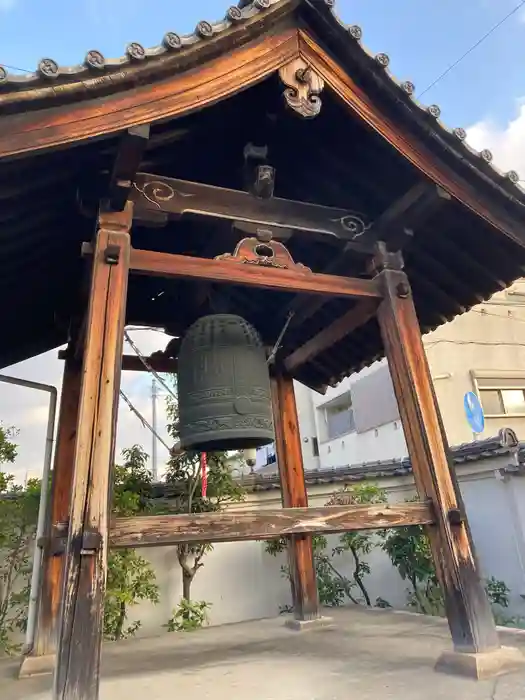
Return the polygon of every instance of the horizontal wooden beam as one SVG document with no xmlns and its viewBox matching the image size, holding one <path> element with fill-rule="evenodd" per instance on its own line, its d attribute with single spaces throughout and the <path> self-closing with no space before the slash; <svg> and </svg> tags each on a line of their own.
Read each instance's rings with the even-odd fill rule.
<svg viewBox="0 0 525 700">
<path fill-rule="evenodd" d="M 110 547 L 168 546 L 183 543 L 237 541 L 271 539 L 290 535 L 310 533 L 334 533 L 355 530 L 366 530 L 432 524 L 434 520 L 430 504 L 418 502 L 396 504 L 328 506 L 307 508 L 295 508 L 182 515 L 165 515 L 123 518 L 116 519 L 112 524 L 110 535 Z"/>
<path fill-rule="evenodd" d="M 210 259 L 133 249 L 131 253 L 130 271 L 153 276 L 170 277 L 211 281 L 219 283 L 235 284 L 297 293 L 320 294 L 339 297 L 359 298 L 364 297 L 380 299 L 381 293 L 377 284 L 374 280 L 351 278 L 276 268 L 266 266 L 221 260 Z"/>
<path fill-rule="evenodd" d="M 176 359 L 160 355 L 145 358 L 148 365 L 157 372 L 162 373 L 177 373 L 178 364 Z M 123 355 L 122 360 L 122 371 L 148 371 L 141 359 L 135 355 Z"/>
<path fill-rule="evenodd" d="M 176 359 L 160 355 L 145 358 L 148 364 L 155 372 L 164 373 L 177 373 L 178 364 Z M 122 355 L 122 370 L 127 371 L 148 371 L 140 358 L 135 355 Z M 68 360 L 68 350 L 61 350 L 58 354 L 58 360 Z"/>
<path fill-rule="evenodd" d="M 287 371 L 292 373 L 299 367 L 334 345 L 359 327 L 363 325 L 375 315 L 378 304 L 375 300 L 366 299 L 361 301 L 353 308 L 326 327 L 300 347 L 291 353 L 284 361 L 284 366 Z"/>
<path fill-rule="evenodd" d="M 138 173 L 136 180 L 136 188 L 133 193 L 136 205 L 135 216 L 144 219 L 144 211 L 151 210 L 158 215 L 159 211 L 178 216 L 188 214 L 260 225 L 272 229 L 284 229 L 313 234 L 325 235 L 346 241 L 348 249 L 373 254 L 373 244 L 365 244 L 362 238 L 367 226 L 366 222 L 354 212 L 349 210 L 274 197 L 264 198 L 242 191 L 144 173 Z"/>
</svg>

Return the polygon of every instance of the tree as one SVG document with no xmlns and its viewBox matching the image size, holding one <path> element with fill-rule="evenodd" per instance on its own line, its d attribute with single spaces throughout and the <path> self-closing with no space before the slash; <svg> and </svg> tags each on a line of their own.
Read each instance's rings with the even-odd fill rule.
<svg viewBox="0 0 525 700">
<path fill-rule="evenodd" d="M 139 620 L 128 623 L 129 609 L 142 600 L 148 600 L 155 604 L 159 602 L 159 591 L 154 571 L 149 562 L 138 554 L 135 549 L 122 549 L 111 551 L 108 558 L 108 569 L 104 613 L 104 636 L 111 640 L 117 640 L 131 636 L 136 633 L 141 624 Z M 121 452 L 125 463 L 114 466 L 113 499 L 113 514 L 120 517 L 133 516 L 153 510 L 150 504 L 151 488 L 151 475 L 147 468 L 148 456 L 140 446 L 136 445 Z"/>
<path fill-rule="evenodd" d="M 370 532 L 349 532 L 339 536 L 338 543 L 331 552 L 327 551 L 328 543 L 326 537 L 317 534 L 313 536 L 313 550 L 318 592 L 321 605 L 332 607 L 343 605 L 347 599 L 356 604 L 363 602 L 368 606 L 372 605 L 364 580 L 365 575 L 370 574 L 370 566 L 362 557 L 368 555 L 378 543 Z M 382 503 L 387 500 L 384 491 L 371 482 L 365 482 L 351 487 L 345 487 L 332 495 L 326 505 L 341 505 Z M 334 562 L 334 557 L 340 557 L 349 552 L 352 556 L 354 567 L 352 579 L 347 578 L 339 571 Z M 266 542 L 266 551 L 273 556 L 287 549 L 286 537 Z M 290 576 L 288 567 L 284 566 L 281 571 L 288 577 Z"/>
<path fill-rule="evenodd" d="M 234 479 L 230 470 L 225 452 L 216 452 L 207 454 L 207 489 L 206 498 L 202 497 L 202 483 L 199 453 L 191 452 L 178 453 L 174 451 L 167 465 L 166 483 L 171 486 L 173 497 L 170 506 L 170 512 L 183 514 L 221 511 L 227 504 L 241 501 L 244 497 L 244 490 Z M 203 542 L 195 544 L 177 544 L 177 558 L 182 570 L 183 600 L 191 601 L 191 586 L 198 570 L 203 567 L 203 557 L 213 549 L 212 544 Z M 172 395 L 167 398 L 168 432 L 174 441 L 178 441 L 178 403 Z"/>
<path fill-rule="evenodd" d="M 373 539 L 373 534 L 369 531 L 361 531 L 359 532 L 347 532 L 339 537 L 339 545 L 334 548 L 332 554 L 340 556 L 346 552 L 351 552 L 354 564 L 353 581 L 360 591 L 367 606 L 372 604 L 363 578 L 371 573 L 370 566 L 363 558 L 371 552 L 374 547 L 378 546 L 378 541 Z M 340 491 L 335 493 L 326 505 L 360 505 L 384 503 L 387 501 L 385 492 L 372 482 L 364 482 L 351 487 L 345 487 Z"/>
<path fill-rule="evenodd" d="M 12 636 L 15 631 L 25 631 L 27 620 L 27 610 L 29 601 L 32 558 L 38 513 L 40 494 L 40 480 L 30 479 L 25 486 L 16 485 L 13 475 L 0 470 L 0 652 L 13 653 L 19 650 L 20 645 L 13 643 Z M 17 455 L 17 447 L 12 439 L 16 434 L 16 430 L 0 426 L 0 466 L 9 463 L 13 463 Z"/>
</svg>

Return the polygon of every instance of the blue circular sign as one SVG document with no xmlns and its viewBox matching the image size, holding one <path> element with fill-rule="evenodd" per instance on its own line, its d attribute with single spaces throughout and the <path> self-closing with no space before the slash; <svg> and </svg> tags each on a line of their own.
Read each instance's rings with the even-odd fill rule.
<svg viewBox="0 0 525 700">
<path fill-rule="evenodd" d="M 467 420 L 474 433 L 482 433 L 485 426 L 485 422 L 483 410 L 478 396 L 473 392 L 467 392 L 464 397 L 464 407 Z"/>
</svg>

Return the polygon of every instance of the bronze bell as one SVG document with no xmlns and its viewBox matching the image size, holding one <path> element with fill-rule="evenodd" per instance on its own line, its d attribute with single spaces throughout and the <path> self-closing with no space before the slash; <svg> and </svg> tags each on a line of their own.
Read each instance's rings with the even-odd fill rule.
<svg viewBox="0 0 525 700">
<path fill-rule="evenodd" d="M 265 353 L 260 337 L 252 325 L 237 315 L 217 314 L 202 317 L 189 328 L 181 343 L 178 361 L 179 424 L 181 447 L 186 450 L 207 451 L 237 450 L 263 446 L 274 440 L 269 376 Z"/>
</svg>

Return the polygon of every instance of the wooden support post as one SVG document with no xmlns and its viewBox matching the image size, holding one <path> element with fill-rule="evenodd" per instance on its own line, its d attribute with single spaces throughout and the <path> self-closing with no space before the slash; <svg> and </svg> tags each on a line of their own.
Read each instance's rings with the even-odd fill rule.
<svg viewBox="0 0 525 700">
<path fill-rule="evenodd" d="M 278 374 L 271 379 L 275 435 L 276 454 L 280 477 L 283 508 L 308 507 L 308 501 L 305 480 L 298 420 L 293 382 L 291 377 Z M 315 620 L 320 617 L 315 567 L 313 557 L 312 536 L 308 534 L 290 536 L 288 543 L 288 548 L 294 616 L 297 621 Z"/>
<path fill-rule="evenodd" d="M 108 518 L 111 467 L 113 463 L 129 264 L 132 205 L 128 203 L 123 212 L 99 214 L 99 229 L 95 241 L 80 403 L 68 537 L 65 561 L 63 596 L 53 694 L 54 700 L 97 700 L 99 692 L 99 673 L 105 585 L 107 562 Z"/>
<path fill-rule="evenodd" d="M 57 437 L 49 506 L 49 515 L 43 552 L 42 581 L 39 599 L 37 625 L 33 648 L 23 662 L 20 675 L 25 676 L 34 673 L 53 670 L 56 648 L 58 619 L 62 587 L 63 555 L 58 538 L 63 533 L 65 547 L 76 442 L 78 413 L 82 373 L 80 364 L 70 355 L 65 362 L 63 377 Z"/>
<path fill-rule="evenodd" d="M 378 276 L 384 293 L 384 299 L 379 308 L 378 317 L 417 488 L 421 499 L 429 499 L 434 506 L 435 525 L 428 528 L 436 570 L 444 595 L 447 618 L 456 652 L 488 652 L 499 648 L 499 642 L 491 610 L 478 573 L 475 555 L 464 508 L 454 472 L 425 353 L 408 279 L 404 271 L 384 269 Z"/>
</svg>

